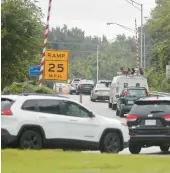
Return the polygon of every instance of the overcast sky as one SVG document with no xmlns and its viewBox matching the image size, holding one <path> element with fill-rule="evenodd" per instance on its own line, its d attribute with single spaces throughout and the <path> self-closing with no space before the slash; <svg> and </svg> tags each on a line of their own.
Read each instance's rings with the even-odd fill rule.
<svg viewBox="0 0 170 173">
<path fill-rule="evenodd" d="M 115 25 L 107 26 L 106 23 L 109 22 L 113 22 L 121 24 L 133 29 L 135 28 L 135 18 L 137 19 L 137 23 L 139 27 L 141 21 L 140 18 L 140 11 L 132 6 L 124 0 L 52 0 L 52 5 L 50 22 L 50 26 L 63 26 L 63 24 L 67 24 L 69 28 L 74 27 L 78 27 L 85 31 L 86 35 L 96 35 L 100 36 L 104 34 L 111 40 L 115 38 L 117 34 L 121 34 L 124 33 L 130 37 L 134 34 L 120 27 Z M 143 3 L 144 13 L 144 17 L 149 17 L 151 11 L 155 6 L 155 0 L 135 0 L 140 3 Z M 48 6 L 48 0 L 39 0 L 40 1 L 38 4 L 42 9 L 45 16 L 44 21 L 46 21 L 46 18 Z"/>
</svg>

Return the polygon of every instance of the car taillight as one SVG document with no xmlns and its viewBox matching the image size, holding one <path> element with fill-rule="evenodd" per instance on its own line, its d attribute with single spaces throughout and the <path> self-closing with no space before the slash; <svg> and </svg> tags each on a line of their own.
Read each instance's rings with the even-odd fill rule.
<svg viewBox="0 0 170 173">
<path fill-rule="evenodd" d="M 127 96 L 127 90 L 124 91 L 124 96 Z"/>
<path fill-rule="evenodd" d="M 128 115 L 126 119 L 128 121 L 136 121 L 138 117 L 137 115 Z"/>
<path fill-rule="evenodd" d="M 7 116 L 11 116 L 12 114 L 11 110 L 2 110 L 1 113 L 1 115 Z"/>
<path fill-rule="evenodd" d="M 170 113 L 169 115 L 165 115 L 164 117 L 165 121 L 170 121 Z"/>
</svg>

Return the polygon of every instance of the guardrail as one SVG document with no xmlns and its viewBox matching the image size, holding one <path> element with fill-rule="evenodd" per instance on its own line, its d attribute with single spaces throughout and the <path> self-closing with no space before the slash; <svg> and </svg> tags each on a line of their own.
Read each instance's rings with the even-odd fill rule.
<svg viewBox="0 0 170 173">
<path fill-rule="evenodd" d="M 149 93 L 152 95 L 165 97 L 168 96 L 170 97 L 170 93 L 161 92 L 155 91 L 150 91 Z"/>
</svg>

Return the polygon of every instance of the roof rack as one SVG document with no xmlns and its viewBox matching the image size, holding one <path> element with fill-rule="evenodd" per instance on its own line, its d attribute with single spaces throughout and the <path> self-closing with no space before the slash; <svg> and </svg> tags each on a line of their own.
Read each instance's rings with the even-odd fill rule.
<svg viewBox="0 0 170 173">
<path fill-rule="evenodd" d="M 30 95 L 34 96 L 32 95 L 43 96 L 49 96 L 56 97 L 69 98 L 69 97 L 62 95 L 54 94 L 50 94 L 36 93 L 22 93 L 19 95 L 24 96 L 32 96 Z"/>
</svg>

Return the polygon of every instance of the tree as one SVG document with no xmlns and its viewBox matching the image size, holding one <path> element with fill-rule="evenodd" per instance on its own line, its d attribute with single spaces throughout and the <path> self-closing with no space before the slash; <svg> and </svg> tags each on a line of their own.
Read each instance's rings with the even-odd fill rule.
<svg viewBox="0 0 170 173">
<path fill-rule="evenodd" d="M 25 81 L 28 76 L 28 67 L 31 63 L 31 61 L 35 59 L 40 52 L 43 46 L 43 40 L 42 42 L 43 34 L 43 26 L 41 20 L 42 16 L 43 16 L 40 8 L 36 6 L 34 1 L 29 0 L 6 0 L 2 3 L 1 12 L 1 25 L 2 45 L 1 47 L 2 51 L 1 55 L 2 73 L 2 88 L 10 84 L 15 81 L 16 82 L 20 82 Z"/>
<path fill-rule="evenodd" d="M 153 43 L 149 53 L 150 64 L 151 64 L 149 68 L 148 76 L 150 79 L 150 85 L 153 86 L 157 86 L 158 89 L 162 91 L 168 91 L 165 86 L 167 82 L 167 86 L 169 85 L 168 82 L 170 81 L 165 80 L 165 73 L 166 65 L 168 65 L 170 60 L 170 10 L 170 1 L 168 0 L 158 0 L 156 1 L 157 5 L 156 7 L 152 12 L 151 18 L 147 23 L 147 27 L 149 34 L 150 37 Z"/>
</svg>

